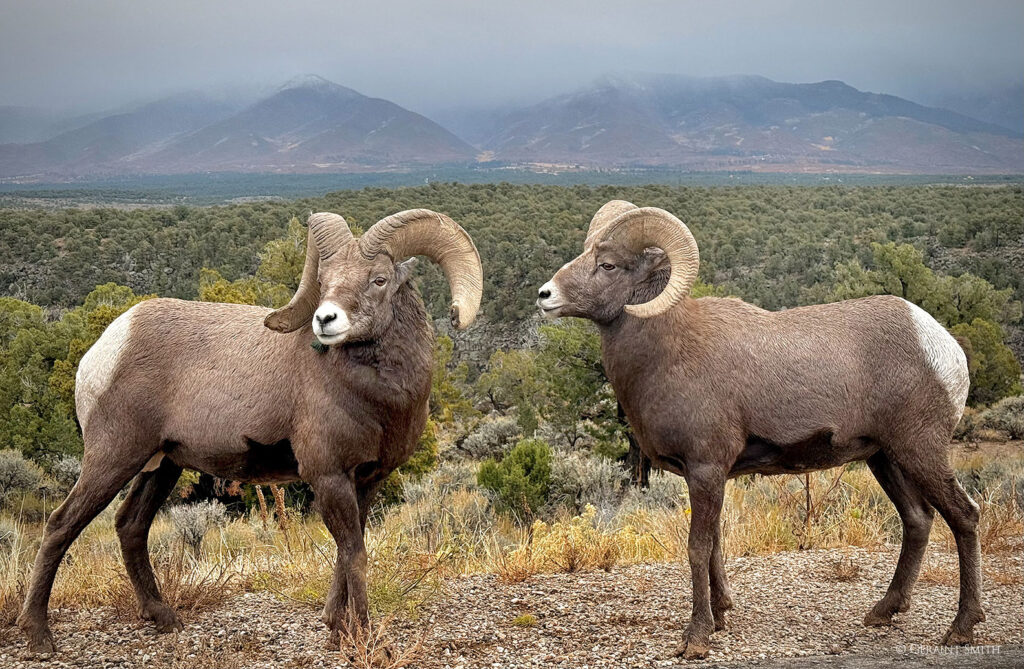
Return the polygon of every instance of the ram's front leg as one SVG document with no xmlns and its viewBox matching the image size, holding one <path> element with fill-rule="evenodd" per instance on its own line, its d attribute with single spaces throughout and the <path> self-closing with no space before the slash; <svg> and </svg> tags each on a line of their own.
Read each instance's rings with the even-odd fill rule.
<svg viewBox="0 0 1024 669">
<path fill-rule="evenodd" d="M 348 475 L 338 474 L 319 478 L 312 484 L 319 508 L 325 524 L 336 541 L 338 554 L 331 586 L 325 604 L 323 619 L 330 629 L 332 644 L 338 644 L 341 631 L 350 631 L 350 625 L 366 627 L 368 620 L 368 607 L 366 587 L 367 558 L 360 519 L 359 499 L 354 482 Z"/>
</svg>

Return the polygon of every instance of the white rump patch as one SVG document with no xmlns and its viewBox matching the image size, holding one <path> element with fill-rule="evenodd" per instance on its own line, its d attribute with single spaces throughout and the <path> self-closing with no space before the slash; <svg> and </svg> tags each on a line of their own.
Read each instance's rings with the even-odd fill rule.
<svg viewBox="0 0 1024 669">
<path fill-rule="evenodd" d="M 76 411 L 80 423 L 84 432 L 87 425 L 90 414 L 101 396 L 109 387 L 128 339 L 133 312 L 137 309 L 136 305 L 121 315 L 111 323 L 96 342 L 84 355 L 77 370 L 75 391 Z"/>
<path fill-rule="evenodd" d="M 919 344 L 927 359 L 930 366 L 946 389 L 957 415 L 958 421 L 963 412 L 969 389 L 969 374 L 966 356 L 956 339 L 929 314 L 917 305 L 906 300 L 916 331 Z"/>
</svg>

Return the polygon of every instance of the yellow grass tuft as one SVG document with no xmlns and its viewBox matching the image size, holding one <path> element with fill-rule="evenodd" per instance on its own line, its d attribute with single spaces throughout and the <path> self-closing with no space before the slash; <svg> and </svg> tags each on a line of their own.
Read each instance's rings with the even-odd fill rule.
<svg viewBox="0 0 1024 669">
<path fill-rule="evenodd" d="M 341 633 L 340 651 L 354 669 L 397 669 L 416 666 L 424 653 L 424 644 L 429 630 L 425 628 L 403 647 L 399 646 L 390 628 L 393 622 L 393 615 L 371 622 L 368 628 L 357 627 L 351 632 Z"/>
<path fill-rule="evenodd" d="M 518 616 L 512 620 L 512 624 L 517 627 L 528 628 L 536 626 L 538 622 L 536 616 L 526 613 Z"/>
</svg>

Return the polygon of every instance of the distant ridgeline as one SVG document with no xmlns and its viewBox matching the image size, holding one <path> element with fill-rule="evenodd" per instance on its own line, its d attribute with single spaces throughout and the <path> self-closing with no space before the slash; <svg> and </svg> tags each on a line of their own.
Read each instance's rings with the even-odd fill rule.
<svg viewBox="0 0 1024 669">
<path fill-rule="evenodd" d="M 407 170 L 425 167 L 531 166 L 538 171 L 667 167 L 689 170 L 733 170 L 784 172 L 849 172 L 906 174 L 999 174 L 1024 172 L 1024 139 L 1013 98 L 991 100 L 994 109 L 973 109 L 983 117 L 1007 119 L 1008 127 L 893 96 L 860 91 L 837 80 L 793 85 L 756 76 L 706 77 L 636 73 L 604 76 L 586 86 L 526 106 L 488 110 L 455 109 L 435 121 L 384 99 L 374 98 L 316 76 L 295 78 L 259 100 L 232 100 L 200 94 L 175 95 L 111 113 L 58 121 L 45 112 L 0 106 L 0 179 L 67 181 L 91 178 L 223 172 L 317 174 Z"/>
</svg>

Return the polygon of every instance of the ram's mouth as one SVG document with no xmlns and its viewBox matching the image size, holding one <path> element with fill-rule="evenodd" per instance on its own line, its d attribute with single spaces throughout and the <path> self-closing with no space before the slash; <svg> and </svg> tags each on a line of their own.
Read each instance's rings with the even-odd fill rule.
<svg viewBox="0 0 1024 669">
<path fill-rule="evenodd" d="M 552 305 L 544 305 L 539 299 L 536 303 L 536 305 L 540 311 L 542 316 L 546 318 L 553 318 L 557 316 L 557 312 L 565 306 L 564 304 Z"/>
<path fill-rule="evenodd" d="M 347 331 L 336 334 L 315 334 L 320 343 L 328 346 L 335 345 L 344 342 L 347 337 Z"/>
</svg>

